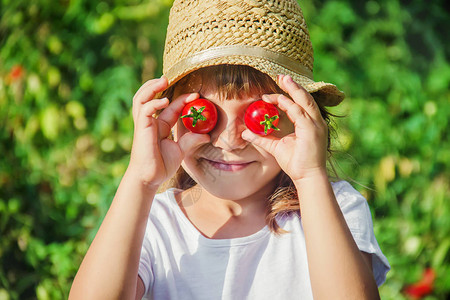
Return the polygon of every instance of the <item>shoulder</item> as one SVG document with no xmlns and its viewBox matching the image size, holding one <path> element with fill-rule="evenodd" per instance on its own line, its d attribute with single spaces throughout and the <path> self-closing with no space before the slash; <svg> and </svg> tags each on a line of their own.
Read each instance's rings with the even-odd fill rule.
<svg viewBox="0 0 450 300">
<path fill-rule="evenodd" d="M 360 251 L 372 254 L 372 262 L 374 277 L 379 287 L 386 279 L 386 274 L 389 270 L 390 266 L 386 258 L 382 252 L 379 246 L 374 233 L 372 217 L 368 202 L 351 184 L 345 181 L 340 181 L 331 184 L 335 193 L 337 201 L 341 209 L 348 226 L 355 241 Z"/>
<path fill-rule="evenodd" d="M 339 180 L 341 181 L 331 182 L 331 185 L 336 196 L 344 193 L 356 194 L 360 194 L 350 183 L 344 180 Z"/>
<path fill-rule="evenodd" d="M 362 194 L 353 187 L 349 182 L 342 180 L 343 181 L 331 182 L 331 183 L 336 199 L 338 203 L 341 208 L 353 204 L 366 204 L 367 206 L 367 201 Z"/>
<path fill-rule="evenodd" d="M 176 194 L 182 191 L 178 189 L 172 188 L 168 189 L 155 195 L 152 202 L 147 224 L 147 231 L 162 230 L 167 230 L 171 227 L 178 227 L 177 224 L 181 218 L 179 209 L 176 198 Z"/>
<path fill-rule="evenodd" d="M 354 188 L 351 184 L 346 181 L 339 181 L 332 184 L 336 199 L 347 223 L 355 238 L 359 237 L 364 231 L 372 231 L 372 218 L 370 209 L 367 201 L 363 195 Z"/>
<path fill-rule="evenodd" d="M 176 233 L 177 228 L 176 223 L 178 219 L 177 217 L 176 208 L 177 204 L 175 199 L 175 195 L 179 190 L 171 188 L 155 195 L 153 199 L 142 245 L 139 267 L 139 275 L 143 280 L 146 292 L 149 290 L 150 286 L 154 284 L 155 276 L 154 269 L 155 263 L 162 263 L 159 259 L 162 253 L 169 253 L 170 246 L 172 243 L 172 239 L 178 237 Z"/>
<path fill-rule="evenodd" d="M 159 193 L 154 196 L 151 208 L 151 212 L 150 214 L 156 210 L 169 210 L 173 211 L 176 204 L 176 202 L 175 195 L 180 192 L 182 191 L 182 190 L 174 188 L 170 188 L 166 190 Z"/>
<path fill-rule="evenodd" d="M 166 246 L 174 243 L 178 243 L 185 239 L 186 234 L 189 234 L 186 224 L 187 221 L 183 218 L 183 214 L 178 206 L 175 195 L 182 190 L 174 189 L 169 189 L 161 193 L 155 195 L 152 203 L 146 226 L 143 246 L 149 249 L 158 248 L 166 248 Z"/>
</svg>

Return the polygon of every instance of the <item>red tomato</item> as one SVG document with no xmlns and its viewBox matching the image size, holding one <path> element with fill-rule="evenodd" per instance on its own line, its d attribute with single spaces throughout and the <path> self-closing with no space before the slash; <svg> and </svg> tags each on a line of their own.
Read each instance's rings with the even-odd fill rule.
<svg viewBox="0 0 450 300">
<path fill-rule="evenodd" d="M 184 125 L 187 129 L 195 133 L 207 133 L 211 131 L 215 126 L 217 122 L 217 112 L 216 108 L 214 104 L 208 100 L 200 98 L 189 103 L 183 108 L 181 117 Z"/>
<path fill-rule="evenodd" d="M 429 268 L 427 268 L 423 273 L 421 279 L 417 282 L 408 286 L 404 289 L 404 292 L 413 299 L 420 299 L 429 294 L 433 292 L 434 286 L 434 282 L 436 277 L 436 273 L 433 269 Z"/>
<path fill-rule="evenodd" d="M 244 121 L 248 129 L 257 134 L 262 135 L 267 135 L 271 133 L 275 130 L 281 130 L 276 127 L 279 121 L 279 114 L 277 108 L 272 104 L 266 102 L 262 100 L 258 100 L 249 105 L 245 113 Z"/>
</svg>

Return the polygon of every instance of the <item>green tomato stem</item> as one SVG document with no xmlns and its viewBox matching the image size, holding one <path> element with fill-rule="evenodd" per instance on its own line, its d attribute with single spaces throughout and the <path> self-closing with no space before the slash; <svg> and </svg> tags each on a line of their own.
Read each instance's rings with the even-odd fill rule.
<svg viewBox="0 0 450 300">
<path fill-rule="evenodd" d="M 201 106 L 197 111 L 194 106 L 190 108 L 191 114 L 181 116 L 180 118 L 185 118 L 192 117 L 193 119 L 192 123 L 192 127 L 196 127 L 194 126 L 196 125 L 198 120 L 205 121 L 208 119 L 202 114 L 203 110 L 204 112 L 205 106 Z"/>
<path fill-rule="evenodd" d="M 264 125 L 264 132 L 266 136 L 269 129 L 271 129 L 279 131 L 280 129 L 273 125 L 273 122 L 280 117 L 277 115 L 272 116 L 274 117 L 269 117 L 269 115 L 267 114 L 264 115 L 265 120 L 260 122 L 261 125 Z"/>
</svg>

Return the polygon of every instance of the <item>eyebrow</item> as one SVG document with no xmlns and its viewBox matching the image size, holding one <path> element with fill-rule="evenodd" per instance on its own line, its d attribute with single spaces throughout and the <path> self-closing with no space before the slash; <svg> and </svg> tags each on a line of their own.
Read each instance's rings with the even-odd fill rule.
<svg viewBox="0 0 450 300">
<path fill-rule="evenodd" d="M 196 92 L 198 93 L 200 98 L 202 98 L 206 99 L 210 101 L 212 101 L 212 99 L 207 97 L 202 93 L 201 92 L 201 91 Z M 219 98 L 216 100 L 220 103 L 228 99 L 223 99 L 219 97 Z"/>
<path fill-rule="evenodd" d="M 254 102 L 261 99 L 262 95 L 266 94 L 268 93 L 262 93 L 260 94 L 251 96 L 251 97 L 247 95 L 248 96 L 244 96 L 244 95 L 241 97 L 245 97 L 252 98 L 252 102 Z M 212 101 L 211 98 L 206 97 L 201 91 L 197 91 L 197 94 L 198 92 L 200 98 L 202 98 L 206 99 L 210 101 Z M 219 97 L 216 100 L 220 103 L 225 102 L 223 101 L 233 100 L 233 98 L 230 99 Z"/>
</svg>

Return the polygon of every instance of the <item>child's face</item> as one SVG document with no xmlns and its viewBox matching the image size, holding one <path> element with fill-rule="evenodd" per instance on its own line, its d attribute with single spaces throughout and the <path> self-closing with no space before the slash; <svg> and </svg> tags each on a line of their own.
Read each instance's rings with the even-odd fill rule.
<svg viewBox="0 0 450 300">
<path fill-rule="evenodd" d="M 238 200 L 257 194 L 269 195 L 275 188 L 276 178 L 281 169 L 274 157 L 262 149 L 242 139 L 241 134 L 246 128 L 244 121 L 244 113 L 249 104 L 260 99 L 262 95 L 249 96 L 238 99 L 220 100 L 217 90 L 203 86 L 199 97 L 208 99 L 215 104 L 218 112 L 218 120 L 216 126 L 209 134 L 211 138 L 209 143 L 201 145 L 190 153 L 186 153 L 182 165 L 185 171 L 199 184 L 211 194 L 223 199 Z M 282 130 L 272 133 L 273 136 L 281 137 L 294 131 L 294 126 L 280 109 L 280 120 L 278 127 Z M 175 141 L 188 132 L 180 119 L 175 127 Z M 179 94 L 201 90 L 193 86 L 193 90 L 188 90 L 175 89 L 174 99 Z"/>
</svg>

